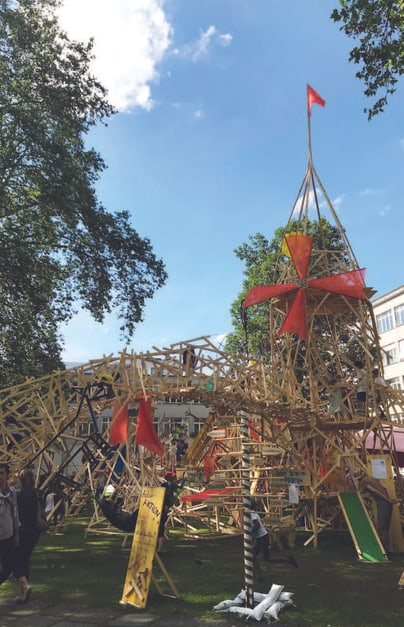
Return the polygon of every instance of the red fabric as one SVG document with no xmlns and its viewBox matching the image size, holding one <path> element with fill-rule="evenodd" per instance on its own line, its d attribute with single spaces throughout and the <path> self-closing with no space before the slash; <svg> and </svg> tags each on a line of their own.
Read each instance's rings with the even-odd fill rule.
<svg viewBox="0 0 404 627">
<path fill-rule="evenodd" d="M 209 481 L 210 477 L 213 472 L 215 468 L 216 459 L 216 455 L 208 452 L 205 456 L 204 459 L 204 470 L 206 481 Z"/>
<path fill-rule="evenodd" d="M 325 100 L 309 85 L 307 85 L 307 96 L 308 114 L 310 117 L 311 113 L 311 108 L 312 104 L 318 104 L 321 106 L 325 106 Z"/>
<path fill-rule="evenodd" d="M 285 240 L 297 272 L 300 279 L 305 279 L 306 277 L 313 244 L 313 237 L 299 233 L 285 234 Z"/>
<path fill-rule="evenodd" d="M 364 278 L 365 270 L 361 269 L 326 277 L 309 280 L 309 286 L 318 289 L 346 296 L 364 300 L 367 298 L 364 292 Z"/>
<path fill-rule="evenodd" d="M 300 289 L 297 294 L 287 315 L 278 333 L 278 337 L 284 333 L 287 332 L 295 333 L 305 340 L 307 335 L 306 328 L 306 295 L 304 289 Z"/>
<path fill-rule="evenodd" d="M 160 440 L 153 424 L 152 415 L 151 398 L 140 398 L 139 403 L 136 437 L 135 441 L 137 445 L 141 445 L 160 456 L 163 457 L 165 450 L 164 444 Z"/>
<path fill-rule="evenodd" d="M 244 303 L 244 307 L 248 307 L 252 305 L 257 304 L 264 301 L 279 295 L 297 290 L 298 286 L 294 283 L 287 283 L 278 285 L 260 286 L 254 287 L 249 290 L 245 298 Z"/>
<path fill-rule="evenodd" d="M 128 409 L 127 404 L 123 406 L 114 406 L 112 412 L 112 421 L 109 432 L 109 445 L 114 446 L 126 441 L 127 437 L 128 427 Z"/>
<path fill-rule="evenodd" d="M 306 341 L 307 337 L 306 320 L 306 290 L 312 288 L 349 297 L 365 300 L 367 299 L 364 289 L 365 285 L 365 269 L 360 269 L 326 277 L 307 280 L 299 290 L 299 284 L 291 283 L 255 287 L 249 290 L 244 301 L 244 308 L 264 301 L 268 299 L 298 290 L 288 313 L 278 333 L 278 337 L 287 332 L 295 333 Z M 301 282 L 306 280 L 313 243 L 313 237 L 299 233 L 285 234 L 285 241 Z M 320 98 L 318 94 L 312 90 L 310 91 Z M 326 104 L 322 101 L 317 104 Z"/>
<path fill-rule="evenodd" d="M 234 487 L 229 487 L 231 488 L 227 488 L 215 490 L 211 490 L 207 489 L 197 493 L 191 495 L 181 496 L 179 500 L 186 502 L 201 502 L 210 498 L 221 496 L 238 489 Z"/>
</svg>

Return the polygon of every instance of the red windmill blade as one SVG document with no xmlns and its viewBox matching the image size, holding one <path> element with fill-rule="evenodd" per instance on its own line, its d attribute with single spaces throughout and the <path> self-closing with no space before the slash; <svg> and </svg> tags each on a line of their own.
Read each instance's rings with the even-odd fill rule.
<svg viewBox="0 0 404 627">
<path fill-rule="evenodd" d="M 364 288 L 364 269 L 356 270 L 320 278 L 307 279 L 307 274 L 313 243 L 313 237 L 302 234 L 296 233 L 285 235 L 285 240 L 299 278 L 297 283 L 288 283 L 279 285 L 261 286 L 252 288 L 247 294 L 244 301 L 244 307 L 248 307 L 274 297 L 289 294 L 293 299 L 285 319 L 278 333 L 278 337 L 285 332 L 297 333 L 303 340 L 307 339 L 306 323 L 307 315 L 307 300 L 309 296 L 314 304 L 319 300 L 316 296 L 318 291 L 331 293 L 341 296 L 363 300 L 367 299 Z"/>
</svg>

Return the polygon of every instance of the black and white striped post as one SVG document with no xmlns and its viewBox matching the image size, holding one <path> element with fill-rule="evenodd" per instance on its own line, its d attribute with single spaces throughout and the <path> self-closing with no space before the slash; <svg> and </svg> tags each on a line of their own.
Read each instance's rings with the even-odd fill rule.
<svg viewBox="0 0 404 627">
<path fill-rule="evenodd" d="M 249 429 L 248 422 L 248 416 L 244 411 L 240 411 L 240 430 L 242 454 L 242 483 L 243 505 L 244 553 L 244 576 L 246 596 L 246 607 L 253 608 L 253 579 L 254 575 L 253 568 L 253 561 L 252 544 L 253 546 L 251 519 L 250 473 Z"/>
</svg>

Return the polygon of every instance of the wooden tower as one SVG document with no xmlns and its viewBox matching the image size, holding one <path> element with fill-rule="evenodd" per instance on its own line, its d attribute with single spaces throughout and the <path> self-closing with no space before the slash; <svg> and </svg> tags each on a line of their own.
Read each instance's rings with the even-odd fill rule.
<svg viewBox="0 0 404 627">
<path fill-rule="evenodd" d="M 288 452 L 287 464 L 292 468 L 306 470 L 310 477 L 301 492 L 315 543 L 320 529 L 330 526 L 337 510 L 331 504 L 340 491 L 347 491 L 349 477 L 355 486 L 357 475 L 367 468 L 366 440 L 370 434 L 381 440 L 395 465 L 392 430 L 402 409 L 402 395 L 384 383 L 381 350 L 370 298 L 375 292 L 365 284 L 365 270 L 359 266 L 340 220 L 314 166 L 312 157 L 309 104 L 309 141 L 308 166 L 287 224 L 285 236 L 274 271 L 274 283 L 255 287 L 246 294 L 244 307 L 266 307 L 268 311 L 268 346 L 264 358 L 268 369 L 267 384 L 268 398 L 278 398 L 278 409 L 272 407 L 272 414 L 278 414 L 277 418 L 268 422 L 264 437 Z M 400 475 L 396 467 L 397 489 L 401 491 Z"/>
</svg>

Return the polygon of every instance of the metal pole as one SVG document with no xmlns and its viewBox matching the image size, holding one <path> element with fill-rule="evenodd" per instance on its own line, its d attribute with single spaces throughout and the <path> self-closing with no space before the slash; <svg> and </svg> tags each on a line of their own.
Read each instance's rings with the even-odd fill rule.
<svg viewBox="0 0 404 627">
<path fill-rule="evenodd" d="M 242 486 L 243 502 L 244 558 L 244 574 L 246 597 L 246 605 L 249 609 L 253 607 L 253 557 L 252 548 L 253 542 L 252 538 L 251 515 L 250 478 L 250 454 L 248 444 L 248 415 L 244 412 L 240 412 L 240 429 L 242 453 Z"/>
</svg>

